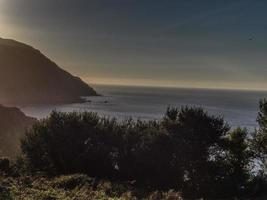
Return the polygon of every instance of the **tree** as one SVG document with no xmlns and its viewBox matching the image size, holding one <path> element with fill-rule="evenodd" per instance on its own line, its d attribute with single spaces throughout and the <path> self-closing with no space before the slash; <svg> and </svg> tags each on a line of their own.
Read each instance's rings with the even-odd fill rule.
<svg viewBox="0 0 267 200">
<path fill-rule="evenodd" d="M 110 178 L 119 180 L 134 181 L 138 184 L 165 189 L 172 188 L 182 191 L 188 198 L 211 198 L 240 196 L 247 188 L 251 170 L 250 165 L 252 157 L 248 131 L 239 127 L 232 131 L 223 118 L 210 115 L 201 108 L 191 107 L 182 107 L 181 109 L 175 108 L 168 108 L 164 118 L 158 121 L 153 120 L 149 121 L 133 120 L 118 121 L 110 118 L 100 117 L 96 114 L 87 112 L 81 113 L 69 113 L 53 112 L 50 117 L 39 122 L 28 132 L 22 142 L 22 150 L 29 164 L 34 171 L 42 171 L 52 175 L 76 173 L 85 173 L 91 176 L 101 178 Z M 253 142 L 253 148 L 260 155 L 266 155 L 258 146 L 262 144 L 258 138 L 263 137 L 257 137 Z M 260 113 L 259 122 L 264 124 L 264 115 Z M 262 125 L 257 136 L 265 132 L 264 125 Z"/>
<path fill-rule="evenodd" d="M 251 173 L 251 165 L 253 157 L 248 138 L 248 133 L 247 129 L 236 128 L 227 135 L 222 146 L 222 153 L 217 156 L 217 160 L 216 164 L 219 171 L 217 175 L 221 195 L 239 196 L 245 193 L 248 189 L 248 182 L 251 176 L 250 171 Z"/>
<path fill-rule="evenodd" d="M 267 100 L 265 99 L 264 99 L 260 101 L 259 110 L 260 108 L 260 110 L 258 114 L 257 121 L 259 125 L 259 129 L 257 130 L 253 136 L 253 147 L 256 158 L 260 160 L 262 164 L 263 172 L 264 170 L 266 174 L 267 164 Z"/>
<path fill-rule="evenodd" d="M 30 130 L 26 133 L 26 137 L 23 138 L 21 143 L 22 151 L 26 156 L 33 169 L 43 171 L 54 174 L 61 173 L 85 172 L 83 160 L 82 158 L 87 147 L 86 142 L 95 135 L 100 119 L 95 113 L 72 113 L 52 112 L 49 118 L 40 121 Z"/>
<path fill-rule="evenodd" d="M 252 183 L 252 188 L 254 188 L 254 193 L 263 194 L 267 195 L 266 194 L 267 182 L 267 100 L 265 99 L 264 99 L 260 101 L 259 106 L 259 111 L 258 115 L 257 120 L 259 127 L 252 136 L 251 148 L 253 151 L 255 160 L 258 165 L 257 167 L 258 171 L 257 175 L 254 179 Z"/>
<path fill-rule="evenodd" d="M 183 189 L 185 193 L 194 198 L 201 197 L 208 194 L 206 193 L 211 189 L 208 188 L 210 180 L 212 176 L 209 171 L 213 162 L 210 158 L 216 150 L 216 147 L 222 142 L 222 138 L 228 134 L 229 127 L 222 118 L 208 115 L 202 108 L 194 108 L 184 107 L 179 110 L 175 108 L 168 108 L 166 115 L 163 120 L 163 124 L 169 133 L 174 150 L 173 154 L 174 154 L 177 171 L 182 172 L 183 184 Z"/>
<path fill-rule="evenodd" d="M 170 145 L 171 142 L 166 131 L 163 128 L 159 122 L 155 121 L 142 121 L 138 120 L 137 122 L 129 121 L 123 126 L 125 128 L 123 134 L 123 142 L 119 149 L 121 149 L 119 154 L 120 156 L 118 161 L 119 171 L 121 177 L 128 180 L 135 180 L 140 183 L 144 183 L 151 186 L 155 186 L 163 188 L 167 188 L 176 184 L 179 177 L 174 172 L 174 167 L 172 161 L 173 159 L 172 148 Z"/>
</svg>

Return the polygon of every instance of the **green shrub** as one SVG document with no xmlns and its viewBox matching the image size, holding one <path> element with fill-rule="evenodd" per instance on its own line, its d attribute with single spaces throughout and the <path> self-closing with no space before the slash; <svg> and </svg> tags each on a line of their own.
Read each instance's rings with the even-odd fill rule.
<svg viewBox="0 0 267 200">
<path fill-rule="evenodd" d="M 137 185 L 168 190 L 172 188 L 181 190 L 183 194 L 191 198 L 224 196 L 241 195 L 250 177 L 248 168 L 251 158 L 247 131 L 242 129 L 232 131 L 223 118 L 212 116 L 200 108 L 184 107 L 180 109 L 169 107 L 163 120 L 155 121 L 128 120 L 120 122 L 115 119 L 103 118 L 94 113 L 85 112 L 81 113 L 70 113 L 54 112 L 47 118 L 38 122 L 32 129 L 27 132 L 21 143 L 22 150 L 28 167 L 35 173 L 40 171 L 52 175 L 84 173 L 97 178 L 107 178 L 111 180 L 134 181 Z M 55 186 L 60 188 L 71 189 L 79 187 L 79 183 L 90 181 L 79 176 L 56 181 Z M 110 189 L 110 194 L 115 193 Z"/>
</svg>

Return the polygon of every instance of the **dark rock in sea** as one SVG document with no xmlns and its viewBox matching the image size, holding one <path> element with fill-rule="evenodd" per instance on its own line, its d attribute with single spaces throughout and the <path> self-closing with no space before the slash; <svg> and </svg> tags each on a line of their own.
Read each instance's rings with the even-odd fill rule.
<svg viewBox="0 0 267 200">
<path fill-rule="evenodd" d="M 5 107 L 1 105 L 0 106 L 0 157 L 5 156 L 11 157 L 15 157 L 20 151 L 20 139 L 23 135 L 25 133 L 26 129 L 31 127 L 37 120 L 31 117 L 26 116 L 26 115 L 17 108 L 9 107 Z"/>
<path fill-rule="evenodd" d="M 60 68 L 59 66 L 45 56 L 38 50 L 32 47 L 13 40 L 1 39 L 0 37 L 0 103 L 10 105 L 37 104 L 46 104 L 67 103 L 78 102 L 82 101 L 80 97 L 83 96 L 94 96 L 98 94 L 89 86 L 79 78 L 74 76 Z"/>
</svg>

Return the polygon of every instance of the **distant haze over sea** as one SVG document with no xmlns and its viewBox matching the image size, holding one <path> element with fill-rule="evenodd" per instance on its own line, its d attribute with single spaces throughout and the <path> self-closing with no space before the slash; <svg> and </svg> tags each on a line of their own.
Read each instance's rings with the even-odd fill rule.
<svg viewBox="0 0 267 200">
<path fill-rule="evenodd" d="M 48 116 L 52 110 L 67 111 L 92 111 L 97 112 L 101 115 L 112 117 L 116 117 L 120 119 L 132 118 L 137 119 L 158 119 L 163 116 L 168 106 L 183 106 L 187 105 L 192 106 L 200 106 L 207 110 L 211 114 L 224 117 L 229 124 L 233 126 L 244 126 L 252 129 L 257 126 L 256 120 L 258 109 L 258 103 L 260 99 L 267 97 L 267 91 L 225 90 L 203 89 L 159 88 L 161 87 L 145 87 L 123 86 L 92 85 L 96 91 L 104 96 L 88 97 L 84 97 L 89 101 L 85 103 L 71 104 L 53 106 L 49 105 L 20 107 L 26 114 L 34 117 L 41 118 Z"/>
</svg>

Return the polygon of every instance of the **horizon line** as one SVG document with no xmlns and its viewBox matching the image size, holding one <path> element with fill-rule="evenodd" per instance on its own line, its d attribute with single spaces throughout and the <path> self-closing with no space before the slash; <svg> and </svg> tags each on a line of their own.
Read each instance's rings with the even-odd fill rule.
<svg viewBox="0 0 267 200">
<path fill-rule="evenodd" d="M 85 82 L 87 83 L 91 86 L 108 86 L 127 87 L 140 87 L 153 88 L 157 88 L 182 89 L 190 89 L 209 90 L 213 90 L 238 91 L 242 91 L 259 92 L 267 92 L 267 89 L 251 88 L 238 88 L 218 87 L 197 87 L 172 85 L 160 85 L 142 84 L 129 84 L 111 83 L 89 82 L 91 83 Z"/>
</svg>

